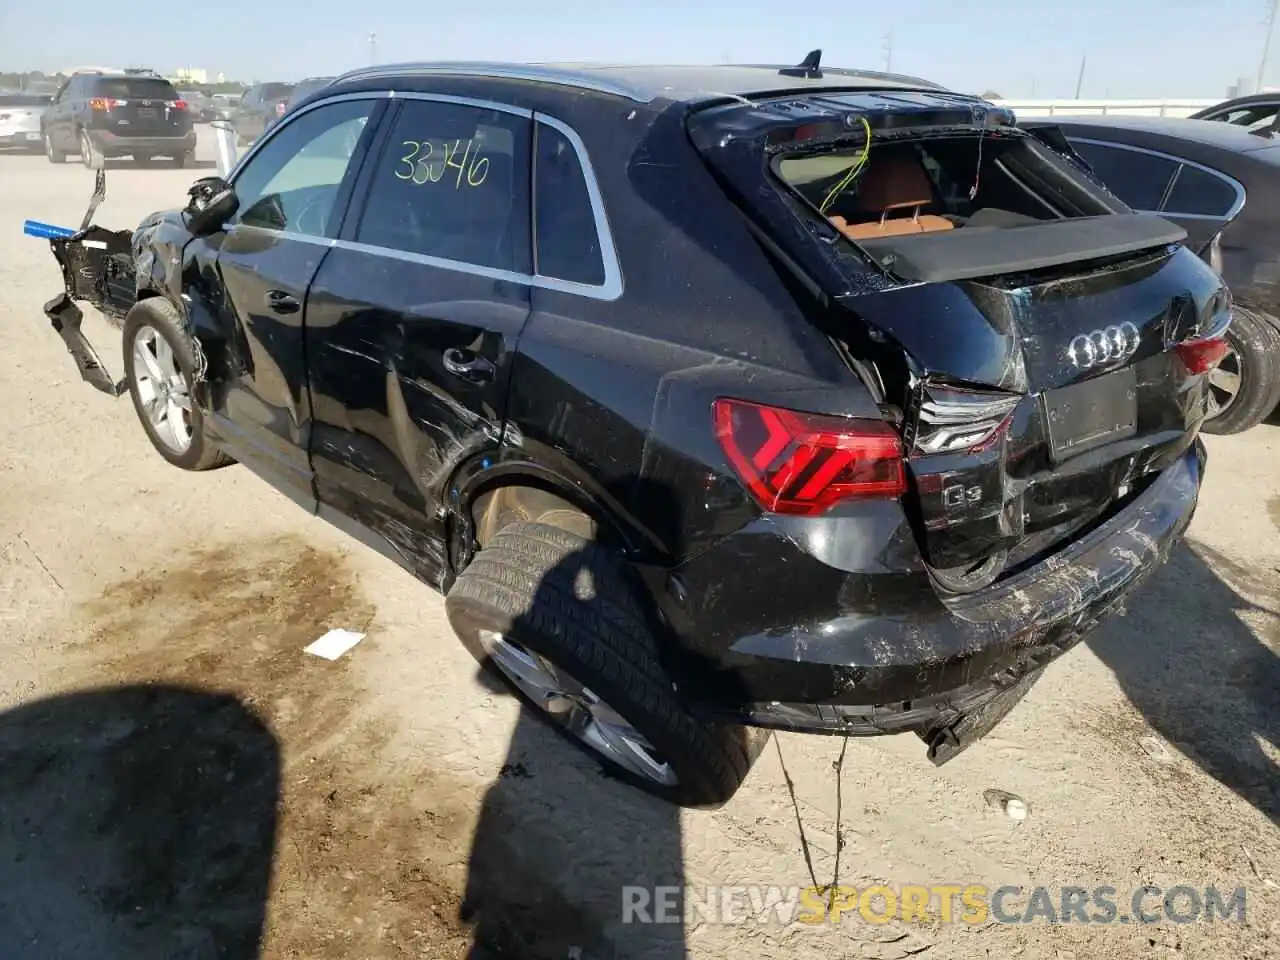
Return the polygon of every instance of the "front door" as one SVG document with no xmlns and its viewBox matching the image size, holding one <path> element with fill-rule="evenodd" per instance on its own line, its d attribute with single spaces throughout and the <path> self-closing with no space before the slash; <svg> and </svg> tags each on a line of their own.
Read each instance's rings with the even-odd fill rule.
<svg viewBox="0 0 1280 960">
<path fill-rule="evenodd" d="M 352 159 L 362 155 L 362 138 L 371 134 L 377 102 L 372 97 L 324 104 L 300 114 L 276 131 L 237 173 L 234 184 L 241 208 L 224 231 L 201 241 L 199 280 L 188 288 L 205 352 L 224 379 L 210 390 L 209 426 L 231 455 L 300 502 L 314 508 L 315 500 L 308 450 L 311 422 L 303 349 L 303 325 L 309 285 L 329 249 L 358 165 Z"/>
<path fill-rule="evenodd" d="M 311 448 L 322 515 L 353 520 L 420 577 L 434 581 L 444 569 L 446 533 L 442 509 L 443 488 L 462 459 L 500 443 L 516 342 L 530 311 L 530 113 L 447 103 L 406 96 L 391 119 L 381 154 L 367 167 L 357 194 L 367 199 L 346 219 L 339 243 L 319 267 L 308 305 L 306 344 L 312 389 L 314 425 Z"/>
</svg>

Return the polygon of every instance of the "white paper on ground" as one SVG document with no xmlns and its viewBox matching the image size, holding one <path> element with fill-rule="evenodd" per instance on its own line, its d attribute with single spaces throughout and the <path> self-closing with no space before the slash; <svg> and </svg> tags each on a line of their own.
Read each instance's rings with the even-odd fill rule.
<svg viewBox="0 0 1280 960">
<path fill-rule="evenodd" d="M 353 647 L 364 638 L 365 634 L 338 628 L 331 630 L 306 647 L 304 651 L 331 661 L 335 660 Z"/>
</svg>

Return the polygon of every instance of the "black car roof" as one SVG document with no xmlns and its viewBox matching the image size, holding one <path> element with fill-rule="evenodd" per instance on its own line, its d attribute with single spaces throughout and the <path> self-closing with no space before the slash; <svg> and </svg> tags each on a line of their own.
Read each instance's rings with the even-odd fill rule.
<svg viewBox="0 0 1280 960">
<path fill-rule="evenodd" d="M 617 96 L 642 103 L 667 102 L 695 102 L 727 96 L 748 97 L 783 92 L 795 93 L 810 90 L 883 90 L 890 89 L 946 91 L 944 86 L 918 78 L 884 73 L 823 67 L 821 78 L 785 76 L 778 72 L 786 65 L 664 65 L 577 63 L 458 62 L 405 63 L 366 68 L 341 75 L 334 84 L 380 79 L 388 81 L 428 76 L 509 79 L 574 87 Z"/>
<path fill-rule="evenodd" d="M 1123 116 L 1055 116 L 1019 118 L 1018 125 L 1029 130 L 1034 127 L 1057 126 L 1063 129 L 1110 131 L 1130 134 L 1132 136 L 1116 139 L 1147 140 L 1158 138 L 1184 141 L 1233 153 L 1247 153 L 1272 147 L 1275 143 L 1268 138 L 1249 133 L 1246 128 L 1220 121 L 1174 118 Z"/>
<path fill-rule="evenodd" d="M 1199 114 L 1234 109 L 1256 105 L 1262 105 L 1280 102 L 1280 91 L 1251 94 L 1226 100 L 1196 112 Z"/>
</svg>

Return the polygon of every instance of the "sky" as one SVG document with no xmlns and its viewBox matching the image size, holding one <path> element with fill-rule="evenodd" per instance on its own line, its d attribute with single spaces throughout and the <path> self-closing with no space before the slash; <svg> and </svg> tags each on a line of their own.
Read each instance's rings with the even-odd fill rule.
<svg viewBox="0 0 1280 960">
<path fill-rule="evenodd" d="M 1083 97 L 1221 98 L 1239 78 L 1257 75 L 1271 0 L 908 0 L 801 6 L 793 0 L 686 1 L 566 0 L 476 0 L 470 3 L 408 3 L 398 0 L 223 0 L 214 6 L 106 3 L 101 0 L 63 0 L 47 5 L 24 0 L 0 0 L 0 71 L 65 69 L 83 65 L 146 66 L 165 72 L 184 66 L 247 81 L 333 74 L 368 64 L 423 60 L 595 61 L 668 63 L 797 62 L 812 48 L 822 48 L 826 64 L 915 74 L 964 92 L 994 91 L 1007 98 L 1072 98 L 1084 56 Z M 1280 25 L 1264 83 L 1280 85 Z"/>
</svg>

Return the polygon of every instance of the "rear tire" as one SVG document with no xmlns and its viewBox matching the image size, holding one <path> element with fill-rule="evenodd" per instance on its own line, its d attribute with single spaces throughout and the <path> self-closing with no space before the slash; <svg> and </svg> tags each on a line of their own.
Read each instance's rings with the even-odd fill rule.
<svg viewBox="0 0 1280 960">
<path fill-rule="evenodd" d="M 1226 334 L 1229 352 L 1221 365 L 1210 376 L 1210 415 L 1203 424 L 1202 431 L 1209 434 L 1222 435 L 1238 434 L 1251 428 L 1266 418 L 1280 402 L 1280 332 L 1270 318 L 1253 310 L 1236 305 L 1233 309 L 1233 318 Z M 1227 388 L 1235 388 L 1234 396 L 1227 396 Z M 1215 401 L 1219 412 L 1214 412 Z"/>
<path fill-rule="evenodd" d="M 172 158 L 172 166 L 179 169 L 189 167 L 194 165 L 195 159 L 194 152 L 187 152 L 176 156 Z"/>
<path fill-rule="evenodd" d="M 123 327 L 125 377 L 138 419 L 156 451 L 172 465 L 188 471 L 204 471 L 228 465 L 234 461 L 206 439 L 201 413 L 192 396 L 195 366 L 193 345 L 182 324 L 177 310 L 168 301 L 155 297 L 139 302 L 130 310 Z M 145 341 L 153 340 L 153 336 L 163 340 L 172 356 L 174 370 L 185 389 L 188 409 L 180 412 L 189 428 L 189 440 L 184 447 L 176 443 L 167 429 L 163 431 L 148 412 L 148 405 L 155 400 L 155 382 L 148 388 L 144 384 L 157 379 L 142 361 L 142 351 L 149 351 L 156 360 L 160 351 L 151 351 Z M 171 406 L 168 411 L 170 417 L 179 416 Z"/>
<path fill-rule="evenodd" d="M 458 577 L 446 596 L 446 610 L 453 630 L 470 653 L 520 698 L 524 705 L 598 762 L 609 774 L 679 807 L 720 807 L 736 793 L 768 735 L 763 732 L 694 718 L 679 702 L 659 662 L 657 643 L 626 568 L 610 551 L 573 532 L 544 523 L 520 521 L 501 529 Z M 551 665 L 570 689 L 574 680 L 647 742 L 644 749 L 674 778 L 674 783 L 634 773 L 591 745 L 547 708 L 552 699 L 537 703 L 490 656 L 493 635 Z"/>
<path fill-rule="evenodd" d="M 44 133 L 44 148 L 46 156 L 50 163 L 59 164 L 65 164 L 67 161 L 67 154 L 54 146 L 51 134 L 46 130 Z"/>
<path fill-rule="evenodd" d="M 93 144 L 91 139 L 87 131 L 82 129 L 79 136 L 80 151 L 80 155 L 82 163 L 86 168 L 93 169 L 99 156 L 99 152 Z M 102 162 L 105 164 L 105 157 Z"/>
</svg>

